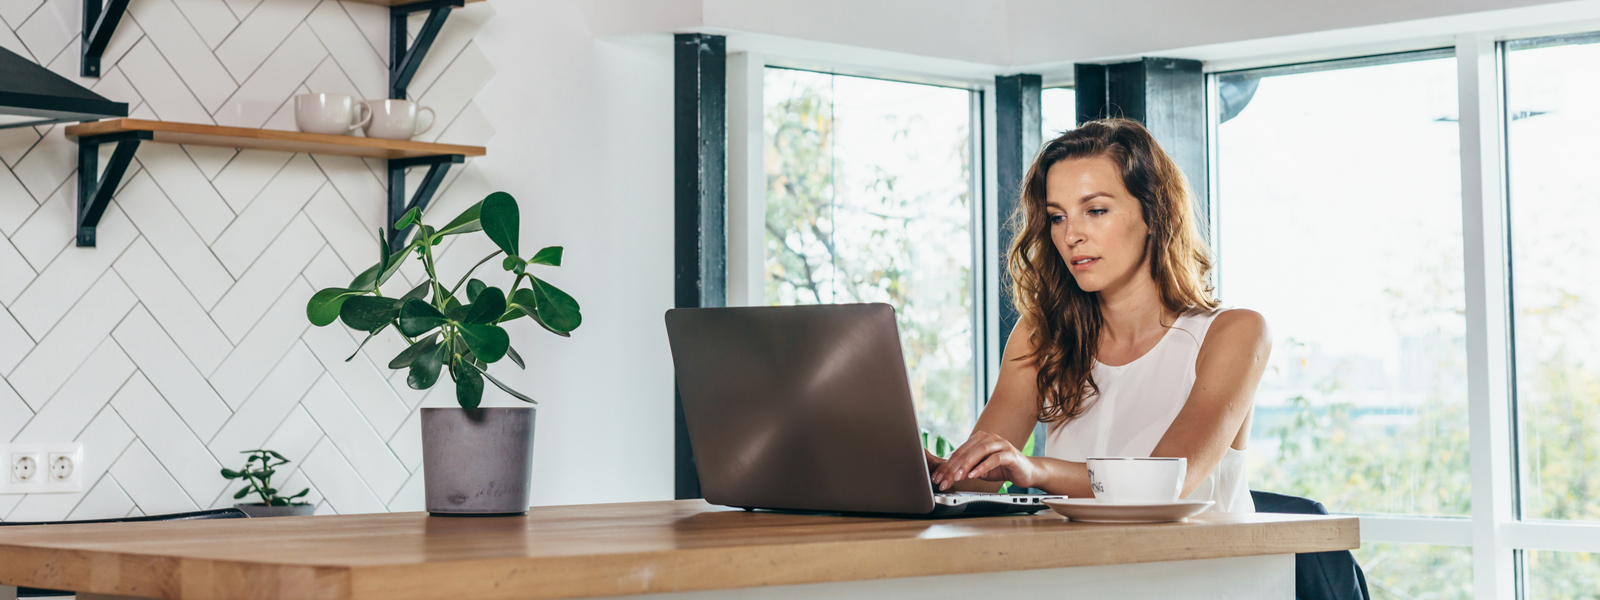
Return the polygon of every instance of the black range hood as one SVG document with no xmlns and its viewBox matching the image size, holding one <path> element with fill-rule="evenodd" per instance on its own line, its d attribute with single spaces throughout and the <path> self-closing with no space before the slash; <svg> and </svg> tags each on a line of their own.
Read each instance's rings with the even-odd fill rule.
<svg viewBox="0 0 1600 600">
<path fill-rule="evenodd" d="M 128 116 L 128 104 L 109 100 L 35 63 L 4 48 L 0 48 L 0 129 L 68 122 L 90 121 Z"/>
</svg>

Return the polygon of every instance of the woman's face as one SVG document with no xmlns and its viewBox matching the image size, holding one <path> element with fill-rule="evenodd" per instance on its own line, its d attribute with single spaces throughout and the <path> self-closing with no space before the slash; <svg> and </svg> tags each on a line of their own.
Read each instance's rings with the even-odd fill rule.
<svg viewBox="0 0 1600 600">
<path fill-rule="evenodd" d="M 1047 212 L 1052 240 L 1080 288 L 1088 292 L 1097 292 L 1126 283 L 1141 272 L 1148 273 L 1145 252 L 1149 232 L 1144 222 L 1139 202 L 1126 190 L 1118 167 L 1109 157 L 1100 156 L 1057 161 L 1047 172 L 1046 188 Z"/>
</svg>

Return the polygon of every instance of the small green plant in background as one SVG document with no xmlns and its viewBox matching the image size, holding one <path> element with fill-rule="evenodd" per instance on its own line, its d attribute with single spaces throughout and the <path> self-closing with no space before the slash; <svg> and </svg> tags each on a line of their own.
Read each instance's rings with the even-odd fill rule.
<svg viewBox="0 0 1600 600">
<path fill-rule="evenodd" d="M 312 324 L 323 327 L 338 319 L 351 328 L 368 334 L 355 351 L 387 328 L 393 326 L 410 345 L 387 364 L 390 369 L 409 369 L 407 385 L 418 390 L 432 388 L 444 369 L 455 382 L 457 402 L 466 410 L 480 406 L 485 379 L 517 399 L 536 405 L 533 399 L 513 389 L 488 373 L 488 365 L 507 357 L 520 368 L 527 368 L 523 359 L 510 344 L 509 333 L 500 325 L 525 316 L 554 334 L 567 338 L 583 321 L 578 303 L 568 294 L 530 273 L 529 265 L 561 266 L 563 247 L 546 247 L 526 258 L 519 257 L 519 209 L 515 199 L 505 192 L 494 192 L 439 229 L 421 223 L 418 209 L 408 210 L 393 226 L 400 231 L 416 225 L 408 245 L 391 254 L 379 230 L 380 261 L 356 277 L 346 288 L 325 288 L 308 300 L 307 315 Z M 453 287 L 444 287 L 436 271 L 433 249 L 449 236 L 481 231 L 500 249 L 474 264 Z M 426 280 L 400 298 L 385 297 L 379 290 L 413 254 L 423 265 Z M 502 269 L 516 276 L 508 292 L 470 278 L 474 270 L 503 253 Z"/>
<path fill-rule="evenodd" d="M 244 479 L 249 485 L 241 489 L 232 497 L 237 501 L 252 493 L 259 494 L 262 505 L 273 506 L 307 505 L 307 502 L 294 502 L 308 494 L 309 488 L 287 497 L 278 496 L 278 490 L 272 487 L 270 481 L 277 467 L 292 462 L 276 451 L 261 449 L 240 452 L 251 455 L 242 471 L 235 471 L 225 468 L 221 470 L 222 477 L 229 480 Z"/>
</svg>

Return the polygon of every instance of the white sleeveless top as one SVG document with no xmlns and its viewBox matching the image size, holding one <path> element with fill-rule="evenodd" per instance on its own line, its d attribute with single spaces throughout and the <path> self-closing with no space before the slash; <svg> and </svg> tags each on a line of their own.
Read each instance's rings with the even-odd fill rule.
<svg viewBox="0 0 1600 600">
<path fill-rule="evenodd" d="M 1125 366 L 1113 367 L 1095 361 L 1091 374 L 1100 391 L 1087 399 L 1087 408 L 1081 416 L 1049 430 L 1044 456 L 1067 461 L 1082 462 L 1090 456 L 1148 457 L 1186 403 L 1196 378 L 1196 361 L 1206 333 L 1214 319 L 1226 309 L 1219 308 L 1210 311 L 1194 310 L 1180 316 L 1154 348 Z M 1248 489 L 1245 452 L 1232 448 L 1231 443 L 1220 463 L 1187 499 L 1216 501 L 1210 510 L 1233 513 L 1255 513 Z"/>
</svg>

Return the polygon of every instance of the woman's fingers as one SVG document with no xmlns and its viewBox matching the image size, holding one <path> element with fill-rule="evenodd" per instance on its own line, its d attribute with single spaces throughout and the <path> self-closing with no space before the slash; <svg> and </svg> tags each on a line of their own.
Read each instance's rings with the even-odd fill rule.
<svg viewBox="0 0 1600 600">
<path fill-rule="evenodd" d="M 989 481 L 1003 481 L 1007 479 L 1004 468 L 1015 463 L 1014 455 L 1009 452 L 1000 452 L 991 455 L 983 462 L 972 469 L 972 477 Z"/>
<path fill-rule="evenodd" d="M 947 489 L 952 484 L 971 477 L 975 467 L 990 456 L 998 452 L 1003 452 L 1010 445 L 1002 440 L 997 441 L 986 441 L 967 446 L 960 456 L 953 454 L 941 468 L 945 472 L 941 478 L 941 489 Z"/>
<path fill-rule="evenodd" d="M 963 444 L 953 451 L 949 457 L 945 459 L 935 471 L 933 477 L 934 483 L 947 483 L 960 480 L 955 474 L 955 468 L 971 449 L 974 444 L 982 442 L 989 434 L 981 431 L 975 431 Z"/>
</svg>

